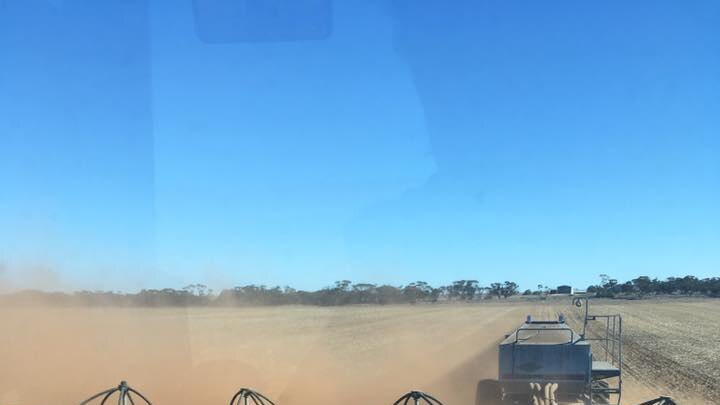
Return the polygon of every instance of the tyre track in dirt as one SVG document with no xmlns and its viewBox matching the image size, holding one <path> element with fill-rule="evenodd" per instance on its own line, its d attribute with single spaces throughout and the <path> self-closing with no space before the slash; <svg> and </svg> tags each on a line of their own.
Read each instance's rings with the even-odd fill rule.
<svg viewBox="0 0 720 405">
<path fill-rule="evenodd" d="M 720 382 L 698 370 L 689 369 L 684 365 L 670 358 L 648 348 L 642 343 L 626 337 L 623 341 L 625 355 L 624 368 L 626 372 L 636 380 L 652 387 L 657 391 L 673 397 L 685 404 L 717 404 L 716 399 L 720 397 Z"/>
<path fill-rule="evenodd" d="M 671 395 L 683 405 L 695 405 L 716 404 L 720 395 L 720 367 L 716 360 L 720 343 L 718 339 L 719 302 L 715 300 L 699 300 L 687 302 L 675 300 L 617 301 L 600 300 L 591 303 L 591 313 L 618 313 L 623 315 L 623 365 L 627 390 L 630 396 L 643 388 L 654 395 Z M 582 315 L 576 311 L 570 318 L 575 325 L 582 324 Z"/>
</svg>

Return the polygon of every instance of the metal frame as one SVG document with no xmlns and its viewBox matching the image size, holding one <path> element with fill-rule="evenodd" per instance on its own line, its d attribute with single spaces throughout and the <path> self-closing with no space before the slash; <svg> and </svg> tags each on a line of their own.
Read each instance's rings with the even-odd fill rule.
<svg viewBox="0 0 720 405">
<path fill-rule="evenodd" d="M 570 340 L 566 343 L 570 344 L 574 343 L 575 339 L 575 332 L 569 327 L 554 328 L 548 329 L 550 328 L 530 327 L 520 327 L 515 332 L 515 343 L 523 341 L 528 339 L 522 340 L 518 338 L 520 332 L 529 331 L 565 331 L 570 333 Z M 557 322 L 553 322 L 554 325 Z M 513 348 L 514 351 L 514 345 Z"/>
<path fill-rule="evenodd" d="M 661 397 L 648 401 L 642 403 L 637 405 L 677 405 L 677 404 L 672 398 L 665 396 L 661 396 Z"/>
<path fill-rule="evenodd" d="M 618 368 L 622 369 L 622 317 L 619 315 L 592 315 L 585 320 L 590 320 L 595 321 L 603 319 L 605 320 L 605 335 L 600 337 L 590 338 L 585 338 L 586 341 L 599 341 L 603 343 L 602 348 L 605 354 L 604 359 L 611 364 L 617 364 Z"/>
<path fill-rule="evenodd" d="M 150 401 L 139 392 L 132 388 L 123 380 L 119 385 L 96 394 L 82 402 L 78 405 L 86 405 L 99 398 L 104 397 L 99 404 L 104 404 L 114 393 L 118 393 L 118 405 L 126 405 L 128 401 L 131 405 L 135 404 L 132 394 L 142 399 L 146 405 L 152 405 Z M 231 398 L 230 405 L 275 405 L 275 403 L 262 394 L 248 388 L 242 388 Z M 410 391 L 402 396 L 393 403 L 393 405 L 433 405 L 443 405 L 443 403 L 431 395 L 420 391 Z M 637 405 L 678 405 L 671 397 L 662 396 L 652 400 L 644 402 Z"/>
<path fill-rule="evenodd" d="M 428 405 L 444 405 L 440 401 L 429 394 L 419 391 L 411 391 L 406 394 L 402 396 L 393 403 L 393 405 L 400 405 L 401 401 L 403 405 L 407 405 L 410 400 L 414 400 L 413 401 L 412 405 L 419 405 L 423 402 Z"/>
<path fill-rule="evenodd" d="M 623 364 L 622 351 L 622 316 L 619 314 L 591 314 L 589 311 L 589 297 L 577 297 L 573 299 L 573 304 L 577 307 L 585 306 L 585 314 L 583 320 L 583 330 L 581 335 L 581 339 L 589 342 L 599 342 L 599 345 L 591 345 L 593 349 L 600 348 L 604 352 L 604 356 L 600 352 L 600 356 L 596 356 L 599 352 L 592 350 L 593 359 L 601 359 L 618 368 L 618 383 L 616 387 L 612 387 L 597 389 L 593 387 L 592 372 L 590 377 L 589 398 L 589 404 L 593 405 L 593 394 L 601 393 L 605 393 L 609 395 L 617 395 L 617 400 L 615 404 L 619 405 L 622 397 L 622 368 Z M 589 321 L 598 321 L 604 324 L 604 332 L 597 333 L 592 337 L 587 336 Z M 648 405 L 653 404 L 653 402 L 648 403 L 639 405 Z"/>
<path fill-rule="evenodd" d="M 234 395 L 230 401 L 230 405 L 248 405 L 249 403 L 248 399 L 252 400 L 254 405 L 276 405 L 273 401 L 269 399 L 262 394 L 248 388 L 242 388 Z"/>
<path fill-rule="evenodd" d="M 104 405 L 109 398 L 115 393 L 118 393 L 117 405 L 126 405 L 129 400 L 129 405 L 135 405 L 135 402 L 131 393 L 136 395 L 144 401 L 148 405 L 152 405 L 148 399 L 139 392 L 129 386 L 126 381 L 121 381 L 121 383 L 116 387 L 105 390 L 87 399 L 78 405 L 85 405 L 102 396 L 103 397 L 99 405 Z"/>
</svg>

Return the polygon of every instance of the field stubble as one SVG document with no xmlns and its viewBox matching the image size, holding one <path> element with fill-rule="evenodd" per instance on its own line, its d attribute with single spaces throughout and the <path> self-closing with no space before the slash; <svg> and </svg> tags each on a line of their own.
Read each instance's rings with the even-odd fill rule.
<svg viewBox="0 0 720 405">
<path fill-rule="evenodd" d="M 641 386 L 658 393 L 669 394 L 681 400 L 683 404 L 717 404 L 720 397 L 720 300 L 704 299 L 651 299 L 642 301 L 626 301 L 598 300 L 592 303 L 591 312 L 598 313 L 618 313 L 623 316 L 624 336 L 624 364 L 627 382 L 632 386 Z"/>
</svg>

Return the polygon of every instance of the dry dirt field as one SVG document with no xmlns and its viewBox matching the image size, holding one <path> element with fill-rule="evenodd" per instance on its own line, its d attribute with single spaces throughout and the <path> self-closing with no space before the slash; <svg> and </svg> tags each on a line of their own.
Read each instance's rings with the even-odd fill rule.
<svg viewBox="0 0 720 405">
<path fill-rule="evenodd" d="M 225 404 L 239 388 L 247 385 L 263 392 L 281 405 L 390 404 L 401 394 L 413 388 L 431 392 L 448 405 L 473 405 L 476 381 L 497 376 L 497 342 L 529 314 L 554 317 L 559 310 L 572 317 L 573 308 L 566 302 L 530 304 L 518 303 L 319 308 L 313 307 L 156 309 L 122 308 L 0 308 L 0 405 L 75 404 L 94 393 L 114 385 L 123 378 L 157 404 Z M 687 405 L 716 403 L 720 395 L 720 300 L 650 300 L 639 302 L 601 302 L 593 306 L 594 312 L 620 312 L 625 318 L 627 370 L 624 404 L 633 404 L 662 393 L 671 393 Z"/>
<path fill-rule="evenodd" d="M 601 313 L 618 313 L 623 315 L 624 329 L 624 360 L 626 379 L 634 384 L 645 386 L 683 400 L 682 404 L 720 404 L 720 300 L 697 300 L 665 299 L 628 302 L 608 300 L 591 303 L 592 312 Z"/>
</svg>

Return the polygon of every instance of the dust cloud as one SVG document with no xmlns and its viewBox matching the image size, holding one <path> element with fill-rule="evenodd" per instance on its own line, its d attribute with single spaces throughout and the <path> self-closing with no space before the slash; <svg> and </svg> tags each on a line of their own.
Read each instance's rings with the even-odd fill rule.
<svg viewBox="0 0 720 405">
<path fill-rule="evenodd" d="M 426 390 L 448 404 L 473 404 L 477 379 L 494 377 L 497 369 L 495 343 L 523 317 L 516 309 L 493 305 L 477 306 L 451 306 L 316 308 L 294 307 L 227 309 L 195 309 L 3 307 L 0 311 L 3 332 L 0 336 L 0 400 L 3 405 L 74 404 L 123 380 L 146 395 L 155 404 L 225 404 L 240 387 L 253 387 L 282 405 L 318 404 L 389 404 L 410 389 Z"/>
<path fill-rule="evenodd" d="M 45 291 L 57 291 L 68 290 L 70 287 L 61 276 L 56 267 L 48 263 L 42 262 L 30 262 L 12 263 L 6 262 L 0 259 L 0 294 L 10 293 L 14 291 L 25 289 L 29 289 Z"/>
<path fill-rule="evenodd" d="M 411 390 L 427 391 L 448 405 L 473 405 L 477 382 L 497 377 L 497 343 L 530 313 L 539 318 L 553 318 L 558 308 L 552 305 L 534 304 L 483 303 L 447 305 L 322 307 L 195 308 L 50 307 L 46 306 L 4 305 L 0 308 L 0 405 L 77 404 L 92 395 L 126 380 L 155 404 L 226 404 L 241 387 L 250 387 L 263 393 L 280 405 L 392 404 L 398 397 Z M 624 385 L 624 403 L 638 403 L 663 393 L 649 388 L 630 375 Z M 635 369 L 648 366 L 633 362 Z M 684 405 L 705 403 L 691 400 Z"/>
</svg>

